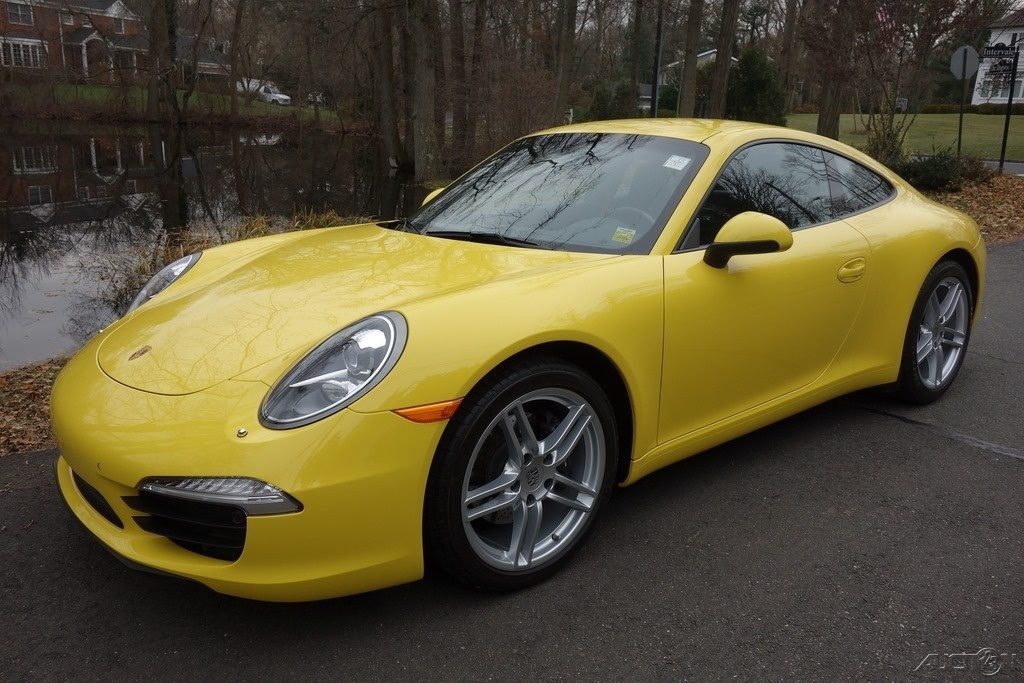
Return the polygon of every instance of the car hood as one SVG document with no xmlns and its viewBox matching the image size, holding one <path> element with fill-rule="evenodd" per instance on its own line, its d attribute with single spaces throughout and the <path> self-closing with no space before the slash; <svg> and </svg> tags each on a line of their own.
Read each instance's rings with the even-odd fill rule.
<svg viewBox="0 0 1024 683">
<path fill-rule="evenodd" d="M 454 295 L 460 290 L 503 279 L 529 276 L 611 257 L 606 255 L 558 252 L 456 241 L 385 229 L 372 224 L 299 233 L 269 249 L 254 245 L 251 252 L 204 272 L 202 262 L 158 297 L 109 329 L 98 348 L 97 359 L 102 370 L 117 382 L 148 392 L 172 395 L 193 393 L 237 376 L 281 356 L 308 349 L 336 331 L 364 317 L 385 310 L 400 310 L 403 305 L 425 298 Z"/>
</svg>

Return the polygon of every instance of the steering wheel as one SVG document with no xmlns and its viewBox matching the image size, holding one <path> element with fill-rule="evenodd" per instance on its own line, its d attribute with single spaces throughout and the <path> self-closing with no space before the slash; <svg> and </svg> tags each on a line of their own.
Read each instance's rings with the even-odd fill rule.
<svg viewBox="0 0 1024 683">
<path fill-rule="evenodd" d="M 628 206 L 623 206 L 615 209 L 607 214 L 605 218 L 618 218 L 629 223 L 636 228 L 648 228 L 654 225 L 655 219 L 644 211 L 636 207 Z"/>
</svg>

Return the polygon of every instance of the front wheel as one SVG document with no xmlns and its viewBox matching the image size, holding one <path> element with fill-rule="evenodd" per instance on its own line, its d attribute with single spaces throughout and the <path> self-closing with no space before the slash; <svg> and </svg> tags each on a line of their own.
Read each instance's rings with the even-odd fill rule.
<svg viewBox="0 0 1024 683">
<path fill-rule="evenodd" d="M 425 506 L 425 541 L 429 560 L 458 579 L 491 590 L 513 590 L 540 582 L 561 567 L 591 529 L 596 516 L 611 492 L 616 472 L 617 434 L 613 410 L 601 387 L 580 368 L 557 359 L 531 359 L 520 362 L 482 384 L 468 396 L 446 430 L 432 468 Z"/>
<path fill-rule="evenodd" d="M 973 294 L 970 280 L 962 266 L 952 261 L 943 261 L 934 267 L 926 278 L 914 307 L 905 338 L 897 395 L 908 402 L 923 404 L 935 401 L 949 388 L 963 364 L 970 335 L 973 310 Z"/>
</svg>

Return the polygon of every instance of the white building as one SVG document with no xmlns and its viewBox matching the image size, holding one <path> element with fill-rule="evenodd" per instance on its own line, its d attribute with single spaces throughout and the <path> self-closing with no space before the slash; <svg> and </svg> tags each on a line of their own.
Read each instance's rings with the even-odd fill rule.
<svg viewBox="0 0 1024 683">
<path fill-rule="evenodd" d="M 1005 104 L 1009 95 L 1010 79 L 1003 75 L 990 76 L 988 71 L 998 60 L 982 59 L 979 67 L 971 104 L 998 103 Z M 991 32 L 987 45 L 1021 46 L 1024 50 L 1024 9 L 1013 12 L 990 26 Z M 1020 59 L 1013 84 L 1013 92 L 1014 102 L 1021 101 L 1022 89 L 1022 75 L 1024 75 L 1024 59 Z"/>
<path fill-rule="evenodd" d="M 681 60 L 664 65 L 658 75 L 659 86 L 671 85 L 678 86 L 681 76 Z M 639 84 L 638 102 L 640 111 L 649 113 L 651 106 L 652 85 L 647 83 Z M 717 49 L 711 49 L 697 53 L 697 65 L 698 69 L 715 60 L 717 55 Z M 733 55 L 730 60 L 733 65 L 738 64 L 738 59 Z"/>
</svg>

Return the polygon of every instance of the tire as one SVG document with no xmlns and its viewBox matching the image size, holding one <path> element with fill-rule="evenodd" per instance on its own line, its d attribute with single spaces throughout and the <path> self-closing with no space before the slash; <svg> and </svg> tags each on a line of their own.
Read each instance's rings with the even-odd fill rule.
<svg viewBox="0 0 1024 683">
<path fill-rule="evenodd" d="M 970 279 L 962 266 L 956 262 L 946 260 L 936 265 L 926 277 L 912 311 L 905 337 L 896 392 L 896 396 L 905 402 L 917 404 L 931 403 L 943 395 L 953 383 L 965 359 L 970 336 L 973 317 L 974 294 Z M 950 306 L 947 297 L 956 291 L 957 284 L 960 292 L 954 306 Z M 928 354 L 920 360 L 919 352 Z M 934 333 L 941 329 L 939 336 Z"/>
<path fill-rule="evenodd" d="M 424 506 L 424 541 L 428 564 L 471 586 L 496 591 L 511 591 L 539 583 L 563 567 L 590 531 L 612 491 L 617 470 L 618 436 L 612 405 L 600 385 L 581 368 L 552 356 L 520 360 L 486 379 L 466 397 L 444 431 L 431 469 Z M 535 446 L 521 425 L 524 417 L 535 435 Z M 558 428 L 570 427 L 564 439 L 553 438 Z M 529 453 L 514 461 L 524 445 Z"/>
</svg>

